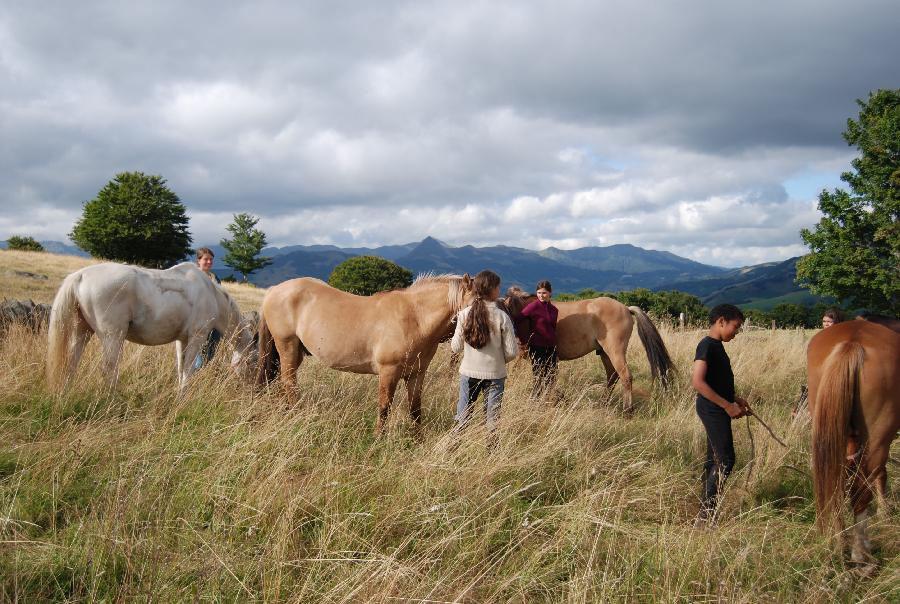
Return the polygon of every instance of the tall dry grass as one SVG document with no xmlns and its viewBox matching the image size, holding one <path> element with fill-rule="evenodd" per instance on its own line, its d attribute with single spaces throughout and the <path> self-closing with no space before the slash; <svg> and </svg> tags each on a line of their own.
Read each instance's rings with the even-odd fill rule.
<svg viewBox="0 0 900 604">
<path fill-rule="evenodd" d="M 252 390 L 232 375 L 222 357 L 198 374 L 184 397 L 176 397 L 172 347 L 126 346 L 118 388 L 107 390 L 95 342 L 89 348 L 72 388 L 60 398 L 48 395 L 43 375 L 46 335 L 13 329 L 0 344 L 0 600 L 43 601 L 153 600 L 158 601 L 378 602 L 723 601 L 750 602 L 895 601 L 900 589 L 900 528 L 896 511 L 879 510 L 871 531 L 882 570 L 873 580 L 860 580 L 815 532 L 808 465 L 809 428 L 789 415 L 804 377 L 805 331 L 750 332 L 727 345 L 739 387 L 790 447 L 783 450 L 758 425 L 743 419 L 734 425 L 739 462 L 724 494 L 720 527 L 712 532 L 689 527 L 698 505 L 699 473 L 706 445 L 686 377 L 701 331 L 680 332 L 663 326 L 662 334 L 681 372 L 670 391 L 653 388 L 637 337 L 631 342 L 628 361 L 635 373 L 637 412 L 623 417 L 617 388 L 607 393 L 596 356 L 561 365 L 560 402 L 541 405 L 528 400 L 530 370 L 521 360 L 513 363 L 504 401 L 499 449 L 489 452 L 484 431 L 476 426 L 455 440 L 450 434 L 457 376 L 446 349 L 441 348 L 426 379 L 421 442 L 411 438 L 405 392 L 399 389 L 386 437 L 374 439 L 376 378 L 335 372 L 308 360 L 302 365 L 297 396 Z"/>
</svg>

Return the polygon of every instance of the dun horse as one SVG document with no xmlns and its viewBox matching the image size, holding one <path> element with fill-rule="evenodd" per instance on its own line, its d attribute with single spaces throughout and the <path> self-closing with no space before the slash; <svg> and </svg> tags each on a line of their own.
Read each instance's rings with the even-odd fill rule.
<svg viewBox="0 0 900 604">
<path fill-rule="evenodd" d="M 368 297 L 353 295 L 336 289 L 317 279 L 309 278 L 292 279 L 270 288 L 263 301 L 259 326 L 258 382 L 263 384 L 275 378 L 280 368 L 282 383 L 290 387 L 296 384 L 296 372 L 305 355 L 310 354 L 334 370 L 379 375 L 379 394 L 376 432 L 383 432 L 395 390 L 400 379 L 405 380 L 412 418 L 418 428 L 421 422 L 421 395 L 426 370 L 458 310 L 467 304 L 472 285 L 469 276 L 421 276 L 410 288 L 381 293 Z"/>
<path fill-rule="evenodd" d="M 886 468 L 891 443 L 900 428 L 900 335 L 886 327 L 866 321 L 856 320 L 841 323 L 821 331 L 810 341 L 807 353 L 809 380 L 809 407 L 812 420 L 812 461 L 818 526 L 824 532 L 835 534 L 843 529 L 842 514 L 845 489 L 845 472 L 850 480 L 850 498 L 855 520 L 850 559 L 858 563 L 871 563 L 870 545 L 867 538 L 866 525 L 874 490 L 884 493 L 887 479 Z"/>
<path fill-rule="evenodd" d="M 180 392 L 184 389 L 193 369 L 193 361 L 212 328 L 218 329 L 226 340 L 237 333 L 237 342 L 231 365 L 237 367 L 252 341 L 253 335 L 248 325 L 242 323 L 239 308 L 233 299 L 193 264 L 183 263 L 166 270 L 157 270 L 112 263 L 105 263 L 87 267 L 69 275 L 63 282 L 54 299 L 50 318 L 47 374 L 50 387 L 58 390 L 71 378 L 78 366 L 85 346 L 94 333 L 101 341 L 104 373 L 112 384 L 116 382 L 119 358 L 125 340 L 145 345 L 160 345 L 176 341 L 176 363 Z"/>
<path fill-rule="evenodd" d="M 576 359 L 595 351 L 599 353 L 607 374 L 607 385 L 610 389 L 620 378 L 623 390 L 623 406 L 626 411 L 632 411 L 632 376 L 626 362 L 626 350 L 636 321 L 638 328 L 638 333 L 647 355 L 653 377 L 665 386 L 672 362 L 659 333 L 647 315 L 637 306 L 627 307 L 613 298 L 599 297 L 594 299 L 554 303 L 559 309 L 557 329 L 557 347 L 559 359 L 563 361 Z M 536 298 L 517 288 L 511 288 L 502 302 L 515 322 L 524 306 Z"/>
</svg>

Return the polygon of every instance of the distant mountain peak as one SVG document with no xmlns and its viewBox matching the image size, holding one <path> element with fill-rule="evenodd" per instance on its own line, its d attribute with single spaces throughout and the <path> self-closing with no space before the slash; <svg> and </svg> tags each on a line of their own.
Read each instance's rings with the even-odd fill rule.
<svg viewBox="0 0 900 604">
<path fill-rule="evenodd" d="M 451 247 L 431 236 L 427 236 L 414 248 L 410 252 L 410 254 L 423 255 L 445 255 Z"/>
</svg>

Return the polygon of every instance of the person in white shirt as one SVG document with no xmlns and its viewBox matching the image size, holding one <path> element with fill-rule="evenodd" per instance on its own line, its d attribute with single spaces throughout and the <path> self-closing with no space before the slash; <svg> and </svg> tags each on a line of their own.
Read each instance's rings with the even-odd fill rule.
<svg viewBox="0 0 900 604">
<path fill-rule="evenodd" d="M 458 313 L 455 331 L 451 343 L 451 350 L 456 353 L 463 352 L 463 358 L 460 367 L 459 397 L 456 416 L 457 430 L 461 430 L 469 423 L 474 405 L 478 395 L 484 392 L 484 405 L 487 428 L 493 436 L 498 423 L 503 392 L 507 375 L 506 364 L 518 355 L 518 346 L 512 322 L 508 314 L 495 305 L 500 293 L 500 277 L 492 271 L 486 270 L 476 274 L 473 283 L 475 298 L 472 304 Z"/>
</svg>

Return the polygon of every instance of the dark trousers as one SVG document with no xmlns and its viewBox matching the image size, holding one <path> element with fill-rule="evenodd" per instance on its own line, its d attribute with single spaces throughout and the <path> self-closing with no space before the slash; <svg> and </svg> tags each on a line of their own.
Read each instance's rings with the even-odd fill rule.
<svg viewBox="0 0 900 604">
<path fill-rule="evenodd" d="M 705 429 L 707 437 L 707 449 L 703 477 L 703 495 L 701 507 L 701 515 L 710 515 L 715 511 L 718 501 L 719 490 L 735 465 L 735 454 L 730 416 L 721 408 L 709 402 L 698 400 L 696 404 L 696 411 Z"/>
<path fill-rule="evenodd" d="M 533 378 L 532 391 L 531 395 L 534 399 L 555 385 L 558 369 L 558 357 L 556 347 L 548 347 L 529 345 L 528 350 L 532 365 Z"/>
</svg>

